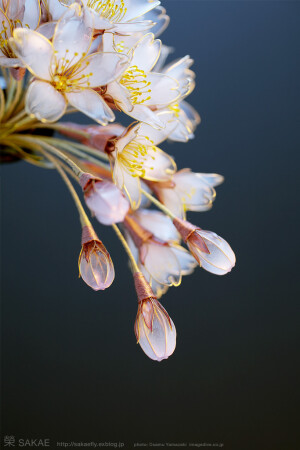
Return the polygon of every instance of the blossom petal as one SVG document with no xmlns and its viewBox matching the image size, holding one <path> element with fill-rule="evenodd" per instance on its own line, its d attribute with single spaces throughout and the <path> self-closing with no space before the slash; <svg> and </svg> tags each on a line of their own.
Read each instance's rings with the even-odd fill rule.
<svg viewBox="0 0 300 450">
<path fill-rule="evenodd" d="M 179 86 L 178 82 L 174 79 L 166 75 L 152 72 L 147 75 L 147 81 L 151 83 L 150 87 L 151 91 L 150 98 L 144 102 L 144 105 L 158 106 L 160 107 L 167 106 L 175 102 L 180 96 Z"/>
<path fill-rule="evenodd" d="M 26 0 L 25 3 L 25 9 L 23 19 L 22 21 L 23 27 L 28 27 L 31 29 L 36 29 L 39 23 L 41 13 L 40 4 L 39 0 Z"/>
<path fill-rule="evenodd" d="M 85 12 L 84 19 L 85 23 L 87 27 L 92 28 L 96 30 L 107 30 L 113 28 L 113 24 L 107 19 L 103 17 L 100 13 L 98 13 L 93 9 L 87 6 L 85 6 L 89 3 L 87 1 L 83 1 L 84 7 L 85 5 L 84 12 Z"/>
<path fill-rule="evenodd" d="M 67 10 L 66 6 L 65 6 L 57 0 L 46 0 L 45 2 L 45 6 L 49 13 L 53 21 L 58 21 Z"/>
<path fill-rule="evenodd" d="M 163 128 L 164 126 L 163 122 L 159 119 L 158 115 L 154 113 L 151 109 L 144 105 L 136 104 L 133 108 L 132 110 L 125 109 L 124 107 L 122 108 L 125 113 L 131 117 L 139 121 L 146 123 L 150 125 L 154 128 L 159 129 Z"/>
<path fill-rule="evenodd" d="M 53 54 L 53 47 L 49 40 L 42 35 L 32 30 L 22 28 L 14 29 L 13 37 L 10 41 L 17 56 L 21 59 L 24 64 L 33 75 L 44 80 L 51 80 L 50 69 L 51 61 Z"/>
<path fill-rule="evenodd" d="M 133 176 L 127 172 L 125 170 L 123 173 L 123 179 L 124 181 L 123 188 L 129 200 L 132 209 L 134 210 L 138 208 L 140 204 L 141 200 L 141 192 L 140 181 L 139 177 L 135 176 Z"/>
<path fill-rule="evenodd" d="M 109 84 L 108 83 L 106 94 L 107 94 L 112 97 L 115 102 L 120 108 L 121 109 L 125 111 L 129 111 L 129 112 L 133 110 L 133 106 L 131 102 L 129 91 L 123 86 L 119 83 L 117 82 L 113 82 Z"/>
<path fill-rule="evenodd" d="M 92 41 L 93 30 L 85 25 L 81 12 L 80 5 L 75 3 L 69 7 L 67 11 L 58 22 L 55 31 L 53 38 L 53 44 L 58 67 L 62 66 L 64 67 L 69 64 L 73 66 L 87 54 Z"/>
<path fill-rule="evenodd" d="M 154 36 L 152 33 L 148 33 L 139 40 L 135 47 L 131 50 L 130 54 L 132 57 L 130 64 L 132 66 L 137 66 L 139 70 L 143 70 L 146 73 L 150 72 L 156 63 L 158 59 L 160 53 L 161 45 L 161 40 L 154 40 Z"/>
<path fill-rule="evenodd" d="M 156 114 L 159 119 L 165 126 L 161 129 L 156 129 L 149 125 L 145 123 L 141 123 L 139 130 L 139 135 L 148 137 L 152 141 L 155 146 L 167 139 L 169 135 L 173 132 L 175 127 L 177 126 L 177 122 L 174 118 L 173 112 L 166 110 L 167 111 L 160 112 Z"/>
<path fill-rule="evenodd" d="M 135 215 L 140 225 L 149 231 L 157 238 L 165 242 L 174 241 L 174 242 L 179 241 L 180 237 L 171 219 L 160 211 L 145 209 L 136 211 Z"/>
<path fill-rule="evenodd" d="M 179 245 L 175 244 L 171 244 L 171 247 L 173 252 L 177 258 L 179 262 L 181 269 L 182 276 L 183 275 L 188 275 L 192 273 L 197 265 L 197 262 L 193 256 L 183 247 Z"/>
<path fill-rule="evenodd" d="M 81 86 L 86 86 L 93 87 L 104 86 L 120 76 L 125 70 L 128 63 L 128 58 L 126 55 L 115 53 L 104 53 L 100 52 L 98 53 L 93 53 L 80 62 L 78 66 L 78 70 L 74 69 L 72 76 L 70 77 L 70 81 L 77 79 Z"/>
<path fill-rule="evenodd" d="M 155 25 L 151 28 L 151 32 L 157 37 L 163 33 L 169 24 L 170 20 L 170 18 L 166 13 L 166 9 L 161 6 L 157 6 L 157 7 L 146 13 L 146 14 L 145 18 L 152 21 Z"/>
<path fill-rule="evenodd" d="M 66 93 L 66 96 L 70 104 L 83 113 L 94 120 L 102 125 L 106 125 L 111 122 L 115 119 L 114 113 L 112 111 L 107 105 L 101 96 L 91 89 L 84 89 L 78 92 L 74 92 Z"/>
<path fill-rule="evenodd" d="M 136 18 L 142 16 L 147 13 L 147 12 L 160 5 L 160 1 L 155 0 L 150 2 L 147 0 L 129 0 L 127 10 L 124 17 L 124 22 L 127 21 L 131 21 Z"/>
<path fill-rule="evenodd" d="M 144 178 L 149 180 L 156 181 L 168 181 L 172 175 L 176 172 L 176 164 L 172 157 L 157 147 L 153 146 L 147 148 L 147 159 L 143 166 L 145 173 Z M 141 139 L 137 138 L 139 140 Z"/>
<path fill-rule="evenodd" d="M 172 250 L 169 246 L 160 244 L 154 242 L 150 242 L 146 244 L 143 244 L 147 246 L 147 252 L 143 263 L 145 267 L 152 277 L 158 282 L 162 284 L 171 286 L 172 285 L 178 286 L 181 281 L 181 268 L 179 263 L 175 255 Z"/>
<path fill-rule="evenodd" d="M 39 120 L 43 122 L 53 122 L 59 119 L 65 113 L 66 107 L 66 101 L 63 95 L 58 92 L 52 85 L 43 81 L 35 80 L 29 87 L 27 91 L 26 98 L 26 111 L 29 115 L 33 115 Z"/>
</svg>

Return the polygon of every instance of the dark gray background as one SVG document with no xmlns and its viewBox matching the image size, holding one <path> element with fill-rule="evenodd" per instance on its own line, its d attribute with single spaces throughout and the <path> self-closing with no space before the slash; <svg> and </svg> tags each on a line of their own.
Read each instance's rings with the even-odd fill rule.
<svg viewBox="0 0 300 450">
<path fill-rule="evenodd" d="M 226 277 L 216 277 L 198 269 L 192 276 L 185 278 L 179 289 L 172 288 L 162 301 L 176 324 L 178 335 L 176 352 L 169 360 L 158 363 L 150 361 L 135 343 L 133 328 L 137 305 L 132 281 L 123 250 L 110 229 L 95 224 L 115 263 L 116 279 L 109 291 L 94 293 L 78 278 L 77 260 L 80 249 L 80 228 L 75 207 L 58 174 L 21 163 L 2 166 L 2 399 L 3 415 L 2 434 L 25 438 L 51 438 L 51 448 L 56 448 L 56 441 L 124 441 L 129 449 L 134 442 L 162 442 L 223 443 L 226 449 L 295 450 L 300 448 L 297 393 L 299 328 L 297 314 L 299 310 L 296 288 L 299 267 L 296 184 L 299 180 L 299 74 L 300 3 L 296 1 L 164 1 L 171 18 L 171 24 L 163 36 L 164 43 L 176 47 L 175 58 L 189 53 L 195 60 L 197 87 L 190 100 L 200 113 L 203 121 L 194 140 L 188 144 L 164 144 L 163 148 L 175 156 L 179 167 L 191 167 L 194 171 L 222 173 L 227 181 L 219 188 L 214 208 L 208 213 L 190 214 L 189 218 L 205 229 L 214 230 L 230 242 L 237 255 L 237 267 Z"/>
</svg>

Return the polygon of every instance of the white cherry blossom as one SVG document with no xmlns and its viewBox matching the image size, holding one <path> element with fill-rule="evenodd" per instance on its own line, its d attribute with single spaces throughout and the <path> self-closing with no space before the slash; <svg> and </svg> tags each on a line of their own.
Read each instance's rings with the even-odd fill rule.
<svg viewBox="0 0 300 450">
<path fill-rule="evenodd" d="M 160 200 L 176 217 L 185 218 L 185 211 L 206 211 L 210 209 L 215 198 L 216 194 L 214 187 L 222 183 L 224 178 L 221 175 L 215 174 L 193 173 L 190 169 L 182 169 L 175 174 L 168 182 L 162 183 L 152 184 L 152 187 Z"/>
<path fill-rule="evenodd" d="M 177 101 L 181 94 L 178 81 L 168 75 L 160 73 L 151 72 L 160 54 L 161 40 L 154 40 L 154 36 L 151 32 L 143 36 L 131 49 L 132 37 L 127 40 L 125 36 L 120 43 L 120 38 L 116 38 L 112 35 L 108 33 L 103 36 L 104 52 L 113 49 L 117 51 L 126 53 L 130 59 L 130 63 L 128 68 L 119 79 L 107 85 L 105 93 L 108 97 L 111 97 L 116 106 L 128 115 L 139 121 L 147 123 L 156 128 L 162 128 L 163 124 L 158 118 L 154 111 L 165 108 Z"/>
<path fill-rule="evenodd" d="M 173 159 L 166 153 L 155 145 L 159 142 L 159 131 L 147 126 L 147 135 L 140 132 L 141 125 L 138 124 L 128 129 L 126 134 L 117 139 L 115 143 L 115 148 L 111 155 L 113 162 L 113 180 L 119 188 L 124 190 L 129 199 L 133 209 L 137 209 L 141 201 L 141 193 L 140 178 L 155 181 L 167 181 L 176 170 L 176 165 Z M 161 114 L 160 119 L 168 121 L 168 115 Z"/>
<path fill-rule="evenodd" d="M 52 43 L 37 32 L 25 29 L 16 29 L 11 43 L 16 53 L 23 63 L 34 76 L 34 80 L 28 88 L 26 100 L 26 107 L 28 114 L 34 116 L 42 121 L 57 121 L 64 113 L 68 103 L 102 125 L 114 120 L 114 115 L 103 99 L 93 88 L 106 84 L 118 77 L 125 70 L 127 63 L 127 57 L 121 54 L 113 53 L 95 53 L 87 55 L 92 41 L 92 30 L 85 25 L 81 8 L 78 4 L 73 4 L 57 24 Z"/>
</svg>

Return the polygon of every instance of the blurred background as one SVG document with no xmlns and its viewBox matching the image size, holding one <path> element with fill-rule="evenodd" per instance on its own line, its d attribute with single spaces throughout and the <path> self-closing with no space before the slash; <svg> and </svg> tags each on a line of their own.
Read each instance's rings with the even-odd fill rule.
<svg viewBox="0 0 300 450">
<path fill-rule="evenodd" d="M 189 101 L 200 113 L 202 120 L 194 140 L 187 144 L 163 143 L 162 148 L 175 157 L 179 168 L 188 167 L 201 172 L 216 172 L 225 176 L 225 183 L 219 187 L 213 209 L 208 213 L 189 214 L 188 219 L 206 229 L 213 230 L 229 241 L 237 255 L 237 267 L 226 277 L 217 277 L 198 269 L 176 289 L 172 288 L 163 298 L 163 304 L 175 322 L 178 335 L 176 352 L 168 360 L 160 363 L 150 361 L 136 344 L 133 329 L 137 306 L 136 297 L 125 254 L 111 229 L 95 224 L 96 230 L 110 252 L 115 264 L 116 280 L 108 291 L 95 293 L 78 278 L 77 260 L 80 249 L 80 227 L 75 206 L 57 172 L 39 169 L 22 162 L 1 166 L 2 276 L 2 434 L 23 438 L 50 439 L 52 449 L 58 441 L 124 442 L 127 448 L 133 448 L 134 443 L 193 443 L 204 447 L 218 442 L 228 449 L 295 450 L 300 448 L 297 389 L 299 377 L 299 296 L 297 292 L 299 261 L 296 245 L 298 235 L 296 190 L 299 183 L 299 78 L 300 3 L 296 1 L 191 1 L 164 0 L 163 4 L 171 17 L 170 26 L 162 37 L 164 43 L 175 48 L 174 59 L 189 54 L 196 60 L 193 68 L 197 75 L 197 86 Z"/>
</svg>

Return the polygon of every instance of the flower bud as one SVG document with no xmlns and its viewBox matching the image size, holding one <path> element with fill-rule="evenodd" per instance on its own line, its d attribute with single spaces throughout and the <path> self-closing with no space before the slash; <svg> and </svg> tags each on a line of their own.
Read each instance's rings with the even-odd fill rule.
<svg viewBox="0 0 300 450">
<path fill-rule="evenodd" d="M 226 241 L 215 233 L 210 231 L 205 231 L 186 221 L 176 218 L 172 221 L 187 245 L 190 251 L 201 267 L 202 266 L 205 270 L 218 275 L 223 275 L 231 271 L 231 270 L 235 265 L 236 260 L 234 252 Z"/>
<path fill-rule="evenodd" d="M 113 263 L 110 256 L 102 242 L 99 239 L 92 228 L 88 226 L 84 226 L 82 232 L 82 248 L 79 257 L 78 266 L 79 264 L 79 273 L 83 280 L 93 289 L 97 291 L 106 289 L 112 284 L 115 275 Z"/>
<path fill-rule="evenodd" d="M 135 285 L 138 297 L 138 310 L 134 328 L 137 341 L 147 356 L 153 360 L 160 361 L 169 357 L 174 352 L 176 345 L 176 329 L 174 324 L 167 312 L 157 300 L 152 291 L 149 285 L 142 274 L 139 272 L 134 274 Z"/>
<path fill-rule="evenodd" d="M 88 173 L 83 173 L 80 177 L 79 181 L 82 188 L 83 188 L 85 200 L 88 207 L 99 222 L 105 225 L 109 225 L 123 221 L 129 209 L 129 203 L 122 193 L 112 182 L 98 178 Z"/>
</svg>

